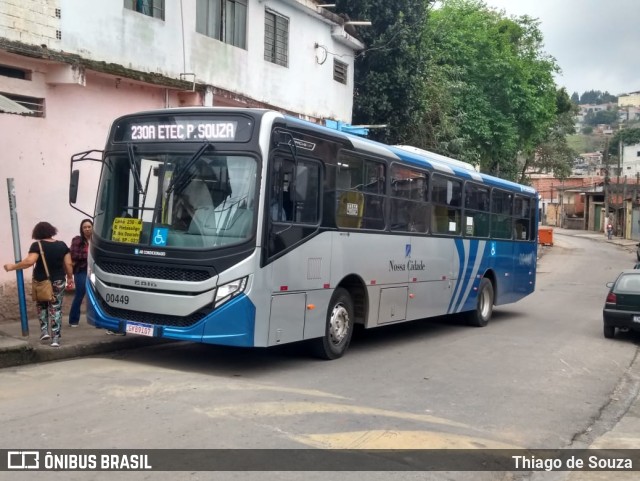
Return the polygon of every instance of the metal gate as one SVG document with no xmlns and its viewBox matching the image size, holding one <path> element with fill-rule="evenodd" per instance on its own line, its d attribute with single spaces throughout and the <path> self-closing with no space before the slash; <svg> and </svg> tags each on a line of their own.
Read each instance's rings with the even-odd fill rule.
<svg viewBox="0 0 640 481">
<path fill-rule="evenodd" d="M 594 204 L 594 221 L 593 228 L 596 232 L 600 232 L 601 230 L 601 226 L 603 221 L 602 218 L 602 213 L 604 209 L 603 210 L 602 204 Z"/>
</svg>

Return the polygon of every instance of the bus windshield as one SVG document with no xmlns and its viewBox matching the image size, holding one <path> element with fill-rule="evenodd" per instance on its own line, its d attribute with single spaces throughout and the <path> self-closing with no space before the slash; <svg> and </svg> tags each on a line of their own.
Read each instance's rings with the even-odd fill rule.
<svg viewBox="0 0 640 481">
<path fill-rule="evenodd" d="M 193 248 L 216 248 L 244 242 L 254 235 L 254 213 L 256 205 L 257 159 L 244 155 L 219 155 L 205 145 L 194 146 L 194 153 L 136 153 L 131 147 L 127 152 L 105 155 L 105 163 L 99 189 L 94 228 L 99 237 L 115 242 L 158 247 Z"/>
</svg>

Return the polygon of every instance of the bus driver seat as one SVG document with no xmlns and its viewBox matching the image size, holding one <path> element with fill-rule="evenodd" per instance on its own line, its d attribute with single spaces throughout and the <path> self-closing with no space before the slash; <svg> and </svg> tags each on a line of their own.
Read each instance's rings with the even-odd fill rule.
<svg viewBox="0 0 640 481">
<path fill-rule="evenodd" d="M 187 232 L 188 234 L 209 235 L 215 235 L 216 229 L 214 210 L 214 204 L 209 191 L 204 181 L 195 178 L 182 193 L 188 199 L 188 203 L 192 206 L 192 217 Z"/>
</svg>

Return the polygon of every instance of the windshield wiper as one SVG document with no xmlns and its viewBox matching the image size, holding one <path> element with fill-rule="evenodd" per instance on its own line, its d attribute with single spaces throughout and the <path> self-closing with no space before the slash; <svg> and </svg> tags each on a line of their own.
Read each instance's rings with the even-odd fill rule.
<svg viewBox="0 0 640 481">
<path fill-rule="evenodd" d="M 189 170 L 205 152 L 209 147 L 213 148 L 212 144 L 206 141 L 199 149 L 187 162 L 184 166 L 175 172 L 169 185 L 165 193 L 166 196 L 170 195 L 175 189 L 179 192 L 183 188 L 189 183 L 194 176 L 194 174 L 189 175 Z"/>
<path fill-rule="evenodd" d="M 134 178 L 135 186 L 136 184 L 137 193 L 140 195 L 144 194 L 144 192 L 141 181 L 140 174 L 136 165 L 134 149 L 133 145 L 130 142 L 127 146 L 128 158 L 130 166 L 130 169 Z"/>
</svg>

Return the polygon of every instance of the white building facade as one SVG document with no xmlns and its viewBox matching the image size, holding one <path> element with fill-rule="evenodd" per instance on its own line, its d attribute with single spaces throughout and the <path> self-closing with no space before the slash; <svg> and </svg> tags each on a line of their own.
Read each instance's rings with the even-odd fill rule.
<svg viewBox="0 0 640 481">
<path fill-rule="evenodd" d="M 624 145 L 622 149 L 623 154 L 622 156 L 621 171 L 620 175 L 624 177 L 636 179 L 636 178 L 640 177 L 640 144 L 636 144 L 632 145 Z"/>
<path fill-rule="evenodd" d="M 72 153 L 103 148 L 110 123 L 120 115 L 142 110 L 188 106 L 238 106 L 271 108 L 319 123 L 327 119 L 350 123 L 353 100 L 353 69 L 355 54 L 365 46 L 345 30 L 344 20 L 313 0 L 0 0 L 0 129 L 3 144 L 0 168 L 3 187 L 9 177 L 14 179 L 23 258 L 31 242 L 31 231 L 36 222 L 46 220 L 59 229 L 58 238 L 68 243 L 77 234 L 82 216 L 68 205 L 69 160 Z M 0 209 L 0 257 L 2 264 L 14 261 L 8 204 Z M 91 185 L 84 172 L 80 199 L 93 208 Z M 0 289 L 16 275 L 0 269 Z"/>
</svg>

